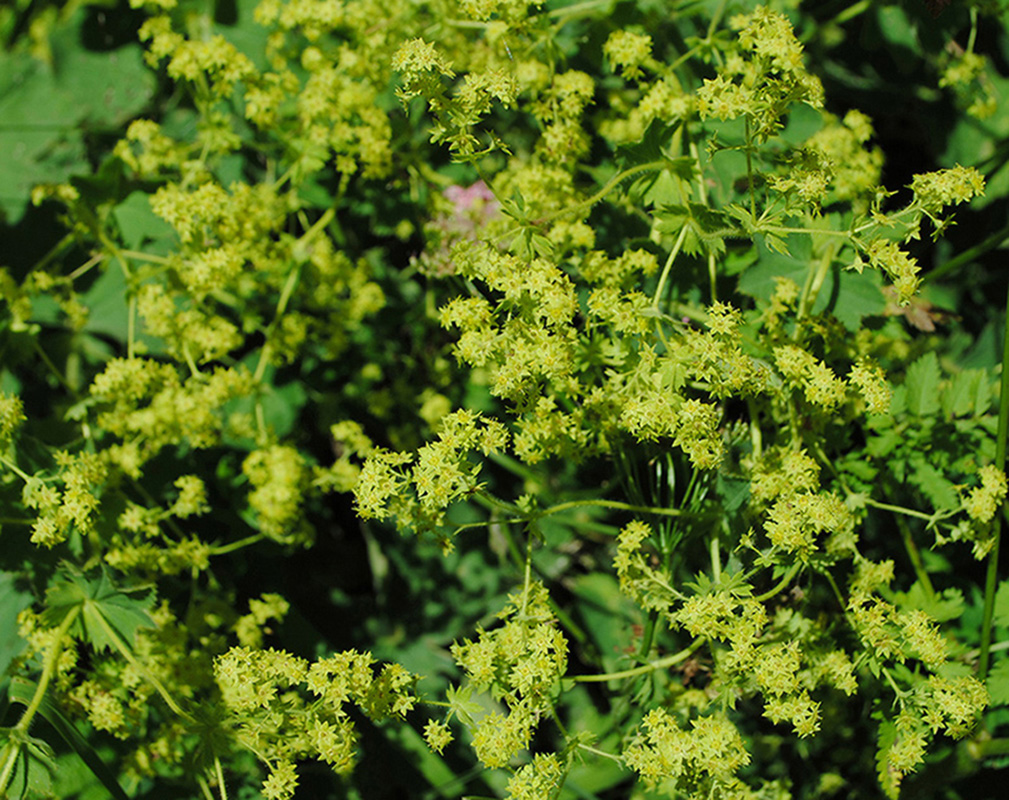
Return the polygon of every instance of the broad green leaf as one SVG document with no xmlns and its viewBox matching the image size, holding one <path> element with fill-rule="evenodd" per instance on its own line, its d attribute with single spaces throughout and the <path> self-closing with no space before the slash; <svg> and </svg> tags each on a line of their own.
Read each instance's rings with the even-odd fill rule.
<svg viewBox="0 0 1009 800">
<path fill-rule="evenodd" d="M 259 397 L 245 396 L 228 402 L 224 410 L 224 414 L 241 413 L 262 413 L 264 423 L 276 437 L 281 438 L 288 435 L 293 429 L 309 397 L 302 382 L 294 381 L 275 385 L 276 368 L 271 366 L 265 370 L 262 385 L 263 392 Z M 225 440 L 228 444 L 242 446 L 242 442 L 226 435 Z M 258 354 L 253 354 L 246 362 L 254 369 Z M 256 412 L 259 405 L 260 411 Z"/>
<path fill-rule="evenodd" d="M 17 576 L 13 573 L 0 573 L 0 620 L 5 621 L 0 627 L 0 678 L 5 674 L 13 659 L 20 653 L 24 646 L 24 642 L 18 634 L 17 626 L 14 622 L 20 613 L 32 603 L 33 595 L 17 587 Z"/>
<path fill-rule="evenodd" d="M 725 250 L 724 237 L 743 235 L 721 212 L 714 210 L 703 204 L 690 202 L 686 205 L 672 205 L 664 206 L 656 212 L 656 230 L 665 233 L 676 234 L 686 227 L 688 232 L 682 246 L 683 252 L 689 255 L 696 255 L 702 252 L 714 252 L 719 253 Z"/>
<path fill-rule="evenodd" d="M 169 243 L 175 239 L 176 235 L 173 228 L 152 210 L 149 202 L 150 194 L 136 190 L 112 210 L 113 215 L 119 228 L 121 240 L 129 249 L 136 250 L 143 248 L 145 252 L 163 255 L 167 252 Z"/>
<path fill-rule="evenodd" d="M 882 315 L 886 307 L 886 299 L 882 291 L 882 280 L 879 272 L 874 270 L 860 275 L 835 266 L 827 277 L 818 295 L 812 309 L 814 313 L 828 312 L 838 319 L 850 332 L 858 331 L 866 317 Z"/>
<path fill-rule="evenodd" d="M 87 127 L 117 129 L 147 103 L 153 88 L 153 74 L 144 66 L 139 43 L 104 52 L 85 50 L 80 41 L 79 28 L 86 12 L 82 10 L 52 32 L 51 43 L 55 56 L 51 66 L 21 53 L 0 53 L 0 212 L 13 221 L 20 219 L 35 184 L 61 182 L 76 174 L 92 173 L 84 144 Z"/>
<path fill-rule="evenodd" d="M 904 383 L 906 390 L 907 405 L 909 412 L 918 416 L 929 416 L 937 414 L 940 409 L 940 385 L 941 375 L 937 357 L 934 352 L 929 351 L 910 366 L 907 371 Z"/>
<path fill-rule="evenodd" d="M 46 609 L 42 618 L 50 625 L 59 625 L 73 609 L 79 607 L 81 612 L 70 629 L 71 634 L 90 644 L 97 650 L 118 649 L 115 641 L 117 637 L 127 646 L 132 645 L 138 627 L 153 627 L 153 621 L 148 612 L 154 601 L 153 592 L 137 598 L 137 590 L 121 590 L 114 585 L 103 569 L 95 580 L 88 580 L 82 573 L 69 568 L 54 578 L 46 594 Z"/>
<path fill-rule="evenodd" d="M 895 428 L 888 428 L 878 435 L 869 438 L 866 447 L 866 452 L 874 458 L 883 458 L 898 449 L 905 439 L 901 432 Z"/>
<path fill-rule="evenodd" d="M 626 649 L 633 644 L 633 625 L 643 619 L 641 610 L 621 592 L 616 577 L 600 571 L 578 576 L 572 583 L 572 591 L 578 600 L 579 620 L 591 640 L 600 660 L 603 672 L 612 672 L 627 666 Z"/>
<path fill-rule="evenodd" d="M 89 310 L 88 319 L 84 329 L 88 333 L 106 335 L 122 342 L 127 341 L 129 316 L 126 282 L 122 270 L 118 264 L 110 264 L 82 297 L 82 302 Z"/>
</svg>

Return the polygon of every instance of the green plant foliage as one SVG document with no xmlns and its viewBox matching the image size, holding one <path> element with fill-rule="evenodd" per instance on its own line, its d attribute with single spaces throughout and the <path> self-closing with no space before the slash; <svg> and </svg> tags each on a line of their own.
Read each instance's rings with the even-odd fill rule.
<svg viewBox="0 0 1009 800">
<path fill-rule="evenodd" d="M 13 223 L 19 220 L 36 184 L 43 182 L 59 182 L 90 170 L 88 138 L 114 132 L 146 106 L 152 95 L 155 79 L 143 65 L 141 49 L 136 42 L 99 53 L 80 46 L 79 39 L 87 12 L 83 7 L 72 14 L 52 15 L 41 14 L 27 26 L 32 33 L 28 40 L 0 54 L 0 187 L 0 212 Z"/>
<path fill-rule="evenodd" d="M 0 797 L 97 798 L 401 798 L 809 800 L 816 798 L 979 797 L 1009 752 L 1009 584 L 998 562 L 1006 495 L 1005 277 L 988 266 L 1006 239 L 1005 9 L 998 3 L 586 0 L 93 0 L 16 3 L 0 11 L 0 200 L 13 246 L 0 267 L 0 620 Z"/>
</svg>

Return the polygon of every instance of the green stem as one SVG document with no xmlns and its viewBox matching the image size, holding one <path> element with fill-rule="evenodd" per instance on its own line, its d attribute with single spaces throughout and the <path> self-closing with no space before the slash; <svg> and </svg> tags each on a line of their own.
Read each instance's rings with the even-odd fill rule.
<svg viewBox="0 0 1009 800">
<path fill-rule="evenodd" d="M 228 800 L 227 792 L 221 763 L 219 757 L 215 756 L 214 760 L 216 773 L 220 795 L 220 800 Z"/>
<path fill-rule="evenodd" d="M 997 738 L 985 741 L 973 742 L 968 743 L 968 750 L 974 759 L 979 761 L 986 758 L 1009 755 L 1009 738 Z"/>
<path fill-rule="evenodd" d="M 33 337 L 31 341 L 34 349 L 37 353 L 43 362 L 67 391 L 76 396 L 76 392 L 65 377 L 56 366 L 42 347 L 37 338 Z"/>
<path fill-rule="evenodd" d="M 563 18 L 591 12 L 600 7 L 611 5 L 611 0 L 585 0 L 582 2 L 555 9 L 546 12 L 546 16 L 551 17 L 559 17 Z"/>
<path fill-rule="evenodd" d="M 914 541 L 911 531 L 905 520 L 902 516 L 895 514 L 894 518 L 903 540 L 904 545 L 910 559 L 918 580 L 921 584 L 929 600 L 933 600 L 935 595 L 934 589 L 926 569 L 919 549 Z"/>
<path fill-rule="evenodd" d="M 724 14 L 727 3 L 727 0 L 721 0 L 712 17 L 709 23 L 706 36 L 706 41 L 710 41 L 712 38 Z"/>
<path fill-rule="evenodd" d="M 556 711 L 554 704 L 550 702 L 549 707 L 550 714 L 562 735 L 564 739 L 568 739 L 568 734 L 567 730 Z"/>
<path fill-rule="evenodd" d="M 561 209 L 534 220 L 538 226 L 554 219 L 592 207 L 603 199 L 619 184 L 629 178 L 641 173 L 652 171 L 658 171 L 666 167 L 668 162 L 664 160 L 656 160 L 631 167 L 615 175 L 599 190 L 587 199 L 572 206 Z"/>
<path fill-rule="evenodd" d="M 171 710 L 179 716 L 188 721 L 192 721 L 192 717 L 180 707 L 158 678 L 154 675 L 142 664 L 136 658 L 100 612 L 93 615 L 120 654 L 151 684 L 162 697 Z"/>
<path fill-rule="evenodd" d="M 263 533 L 257 533 L 232 543 L 215 547 L 210 550 L 210 555 L 213 556 L 223 555 L 243 548 L 254 544 L 266 538 Z"/>
<path fill-rule="evenodd" d="M 634 505 L 622 502 L 602 499 L 587 499 L 583 500 L 574 500 L 561 503 L 551 507 L 539 513 L 538 516 L 543 517 L 552 515 L 561 511 L 582 506 L 592 506 L 643 513 L 650 513 L 658 515 L 674 517 L 692 517 L 693 515 L 678 509 L 662 508 L 651 506 L 644 506 Z"/>
<path fill-rule="evenodd" d="M 641 661 L 645 661 L 651 649 L 658 615 L 658 611 L 653 609 L 649 614 L 645 624 L 641 644 L 639 648 L 639 657 Z"/>
<path fill-rule="evenodd" d="M 203 793 L 205 800 L 215 800 L 206 779 L 202 775 L 197 777 L 197 782 Z"/>
<path fill-rule="evenodd" d="M 688 231 L 688 227 L 685 223 L 666 261 L 653 297 L 652 306 L 658 310 L 664 287 L 672 266 L 685 240 Z"/>
<path fill-rule="evenodd" d="M 800 234 L 813 236 L 818 235 L 835 236 L 845 238 L 851 238 L 850 232 L 844 231 L 814 228 L 806 228 L 787 226 L 779 226 L 769 225 L 758 227 L 759 232 L 783 235 L 792 234 Z"/>
<path fill-rule="evenodd" d="M 40 707 L 49 683 L 55 673 L 61 653 L 61 647 L 62 641 L 74 623 L 81 610 L 81 606 L 75 606 L 69 611 L 60 626 L 53 641 L 52 648 L 47 655 L 42 675 L 30 702 L 18 723 L 16 729 L 23 732 L 27 732 L 35 715 Z M 0 786 L 0 797 L 4 789 Z"/>
<path fill-rule="evenodd" d="M 720 538 L 716 531 L 712 536 L 709 543 L 710 558 L 711 562 L 713 583 L 716 585 L 720 583 L 721 575 L 720 548 Z"/>
<path fill-rule="evenodd" d="M 685 660 L 704 644 L 706 639 L 702 637 L 694 642 L 691 646 L 678 652 L 641 666 L 617 672 L 592 675 L 581 675 L 571 676 L 571 680 L 581 683 L 586 682 L 603 682 L 611 680 L 618 680 L 639 675 L 672 666 Z"/>
<path fill-rule="evenodd" d="M 134 260 L 163 265 L 168 265 L 172 263 L 171 259 L 164 257 L 142 252 L 130 250 L 117 250 L 116 255 Z"/>
<path fill-rule="evenodd" d="M 271 328 L 276 327 L 284 313 L 299 279 L 301 270 L 300 262 L 291 270 L 283 287 L 275 312 Z M 328 208 L 319 218 L 299 239 L 298 244 L 305 246 L 335 218 L 335 208 Z M 254 379 L 257 383 L 261 381 L 267 365 L 272 348 L 268 339 L 260 353 L 260 357 L 254 375 Z"/>
<path fill-rule="evenodd" d="M 1005 640 L 991 645 L 988 652 L 992 653 L 1005 650 L 1009 650 L 1009 640 Z M 980 649 L 974 649 L 976 650 L 969 651 L 964 655 L 964 659 L 968 661 L 976 660 L 980 654 Z"/>
<path fill-rule="evenodd" d="M 76 606 L 69 611 L 58 628 L 44 663 L 43 671 L 32 698 L 14 729 L 15 736 L 11 737 L 9 746 L 11 749 L 0 773 L 0 797 L 6 797 L 6 792 L 22 746 L 21 741 L 27 733 L 36 714 L 41 706 L 49 684 L 56 671 L 62 650 L 62 642 L 81 611 L 81 606 Z"/>
<path fill-rule="evenodd" d="M 14 462 L 3 456 L 0 456 L 0 464 L 1 464 L 10 470 L 27 483 L 31 480 L 31 476 L 26 473 L 17 466 Z"/>
<path fill-rule="evenodd" d="M 903 707 L 904 699 L 908 693 L 900 689 L 890 671 L 885 667 L 881 665 L 880 670 L 895 693 L 898 703 Z"/>
<path fill-rule="evenodd" d="M 753 219 L 757 219 L 757 196 L 754 189 L 753 141 L 750 131 L 750 116 L 748 113 L 745 118 L 746 122 L 747 154 L 747 183 L 750 189 L 750 215 Z"/>
<path fill-rule="evenodd" d="M 1009 237 L 1009 223 L 1007 225 L 987 237 L 977 244 L 922 276 L 922 283 L 927 284 L 957 270 L 962 266 L 975 260 L 982 254 L 998 247 Z"/>
<path fill-rule="evenodd" d="M 809 313 L 809 308 L 813 306 L 832 263 L 836 252 L 836 248 L 828 247 L 815 270 L 811 270 L 800 301 L 797 318 L 801 318 Z"/>
<path fill-rule="evenodd" d="M 271 324 L 271 329 L 276 326 L 286 310 L 287 303 L 292 295 L 300 274 L 301 268 L 300 263 L 292 269 L 287 278 L 275 311 L 274 320 Z M 273 348 L 268 338 L 262 348 L 253 379 L 257 383 L 261 382 Z"/>
<path fill-rule="evenodd" d="M 998 580 L 998 561 L 1002 519 L 1001 508 L 992 521 L 993 544 L 988 556 L 983 617 L 982 624 L 978 676 L 980 680 L 985 681 L 989 666 L 994 610 L 994 603 Z M 996 447 L 995 466 L 1001 472 L 1005 472 L 1007 433 L 1009 429 L 1009 293 L 1007 293 L 1007 307 L 1004 322 L 1004 336 L 998 425 L 996 437 Z"/>
<path fill-rule="evenodd" d="M 753 598 L 758 602 L 763 602 L 775 596 L 786 586 L 791 582 L 801 567 L 801 563 L 796 561 L 789 569 L 776 585 L 767 591 Z"/>
<path fill-rule="evenodd" d="M 621 764 L 624 763 L 623 758 L 600 750 L 589 745 L 579 742 L 577 745 L 578 747 L 596 755 L 602 757 L 615 761 Z"/>
<path fill-rule="evenodd" d="M 0 773 L 0 792 L 4 793 L 2 796 L 6 797 L 6 789 L 15 765 L 20 754 L 21 747 L 20 743 L 16 743 L 11 739 L 9 743 L 10 750 L 7 758 Z"/>
<path fill-rule="evenodd" d="M 930 522 L 934 520 L 934 515 L 931 515 L 911 509 L 875 501 L 870 498 L 864 498 L 865 505 L 882 510 L 890 511 L 896 514 L 901 514 L 925 520 Z"/>
<path fill-rule="evenodd" d="M 68 275 L 68 280 L 72 282 L 85 274 L 95 266 L 103 261 L 106 257 L 104 253 L 94 256 L 93 257 Z"/>
<path fill-rule="evenodd" d="M 127 335 L 127 357 L 131 360 L 135 357 L 136 351 L 136 330 L 137 300 L 136 293 L 130 290 L 128 302 Z"/>
</svg>

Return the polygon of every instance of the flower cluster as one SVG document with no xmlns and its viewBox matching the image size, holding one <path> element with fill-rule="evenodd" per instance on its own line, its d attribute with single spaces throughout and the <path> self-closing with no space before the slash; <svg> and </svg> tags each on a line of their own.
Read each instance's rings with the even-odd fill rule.
<svg viewBox="0 0 1009 800">
<path fill-rule="evenodd" d="M 33 477 L 26 482 L 22 495 L 23 506 L 38 512 L 32 527 L 31 542 L 50 549 L 67 540 L 71 533 L 86 536 L 94 532 L 97 513 L 100 505 L 101 491 L 108 476 L 108 467 L 97 454 L 85 452 L 73 454 L 61 450 L 55 454 L 56 472 L 50 479 Z"/>
<path fill-rule="evenodd" d="M 733 788 L 740 784 L 735 774 L 751 760 L 739 730 L 725 717 L 718 715 L 701 717 L 691 720 L 689 729 L 681 727 L 671 715 L 662 709 L 649 711 L 642 722 L 643 732 L 624 750 L 623 757 L 626 763 L 641 774 L 646 783 L 652 786 L 664 785 L 691 798 L 712 797 L 717 792 Z"/>
<path fill-rule="evenodd" d="M 509 780 L 507 786 L 508 796 L 507 800 L 538 800 L 555 796 L 563 782 L 566 771 L 564 766 L 555 753 L 537 754 L 530 763 L 523 766 Z"/>
<path fill-rule="evenodd" d="M 8 445 L 18 429 L 26 419 L 22 401 L 18 396 L 0 392 L 0 448 Z"/>
<path fill-rule="evenodd" d="M 402 526 L 434 531 L 441 525 L 448 506 L 478 490 L 481 466 L 469 462 L 470 453 L 477 451 L 485 455 L 502 450 L 508 443 L 508 432 L 500 422 L 463 410 L 445 415 L 439 422 L 438 439 L 421 447 L 416 456 L 377 450 L 368 456 L 354 489 L 358 512 L 361 516 L 383 518 L 394 516 Z M 443 538 L 443 545 L 451 547 L 450 541 Z M 402 468 L 412 463 L 409 473 Z"/>
<path fill-rule="evenodd" d="M 876 595 L 872 591 L 885 588 L 892 576 L 892 561 L 879 564 L 860 561 L 848 602 L 848 612 L 851 623 L 866 647 L 877 659 L 903 662 L 909 658 L 917 659 L 934 672 L 940 669 L 950 656 L 949 644 L 938 628 L 936 622 L 920 609 L 902 609 Z"/>
<path fill-rule="evenodd" d="M 478 629 L 477 639 L 454 643 L 451 654 L 464 671 L 472 686 L 482 691 L 489 691 L 495 699 L 504 700 L 508 713 L 490 712 L 477 721 L 473 733 L 473 745 L 479 760 L 489 767 L 505 766 L 519 750 L 525 748 L 542 714 L 550 709 L 557 682 L 566 673 L 568 646 L 565 637 L 557 627 L 546 590 L 540 583 L 530 583 L 520 592 L 509 597 L 509 604 L 498 616 L 505 621 L 503 626 L 489 631 Z"/>
<path fill-rule="evenodd" d="M 702 118 L 711 117 L 724 120 L 746 117 L 752 127 L 752 135 L 756 142 L 765 142 L 781 128 L 783 115 L 792 104 L 801 101 L 818 108 L 823 105 L 823 88 L 818 78 L 808 72 L 803 63 L 803 50 L 786 17 L 765 7 L 758 7 L 752 14 L 733 18 L 732 23 L 739 31 L 738 40 L 739 52 L 731 54 L 719 75 L 713 79 L 707 79 L 697 93 L 698 112 Z"/>
<path fill-rule="evenodd" d="M 989 523 L 1005 500 L 1007 493 L 1007 482 L 1005 473 L 993 465 L 985 465 L 978 470 L 982 486 L 972 488 L 964 500 L 964 508 L 970 518 L 981 523 Z"/>
<path fill-rule="evenodd" d="M 976 168 L 957 166 L 953 168 L 915 175 L 911 184 L 915 199 L 930 217 L 936 217 L 947 206 L 961 204 L 984 194 L 985 182 L 983 177 Z"/>
<path fill-rule="evenodd" d="M 621 591 L 644 609 L 657 611 L 668 616 L 674 604 L 681 594 L 670 586 L 668 577 L 652 566 L 650 557 L 644 550 L 643 545 L 653 534 L 652 529 L 644 523 L 636 520 L 623 527 L 617 537 L 617 545 L 614 562 Z"/>
<path fill-rule="evenodd" d="M 653 62 L 651 55 L 652 45 L 652 38 L 647 35 L 633 33 L 629 31 L 615 31 L 610 35 L 603 48 L 604 54 L 612 65 L 620 68 L 621 74 L 625 79 L 636 79 L 642 76 L 642 67 L 650 67 Z"/>
<path fill-rule="evenodd" d="M 220 689 L 222 702 L 233 717 L 240 742 L 271 767 L 263 786 L 264 797 L 282 800 L 292 797 L 297 783 L 296 762 L 310 756 L 328 764 L 337 774 L 345 774 L 352 768 L 358 735 L 347 707 L 351 703 L 370 719 L 402 718 L 416 703 L 411 691 L 418 678 L 396 664 L 386 664 L 376 675 L 371 654 L 350 650 L 310 662 L 281 651 L 241 646 L 229 650 L 214 661 L 214 677 Z"/>
<path fill-rule="evenodd" d="M 989 700 L 983 683 L 952 662 L 946 596 L 931 589 L 911 534 L 903 537 L 920 580 L 907 593 L 893 592 L 894 562 L 869 562 L 859 547 L 882 551 L 894 484 L 925 483 L 909 459 L 893 459 L 900 481 L 877 480 L 885 446 L 863 446 L 867 429 L 890 424 L 891 390 L 884 372 L 921 345 L 884 318 L 866 325 L 845 259 L 882 269 L 903 304 L 920 288 L 920 267 L 905 247 L 927 218 L 940 233 L 945 211 L 984 193 L 981 173 L 961 166 L 913 177 L 911 204 L 885 214 L 881 157 L 865 114 L 808 114 L 820 127 L 800 143 L 774 139 L 797 104 L 821 108 L 824 88 L 804 64 L 804 48 L 784 14 L 760 6 L 699 38 L 596 18 L 597 3 L 481 0 L 428 4 L 404 0 L 261 0 L 254 14 L 264 48 L 170 0 L 130 0 L 149 15 L 140 30 L 148 58 L 188 98 L 171 113 L 130 123 L 104 178 L 37 190 L 66 206 L 84 265 L 67 265 L 59 248 L 21 281 L 0 267 L 10 353 L 27 352 L 0 391 L 0 461 L 25 514 L 4 526 L 55 552 L 23 573 L 40 587 L 60 556 L 157 583 L 160 606 L 99 587 L 68 617 L 56 581 L 44 612 L 24 611 L 14 670 L 42 672 L 37 695 L 129 747 L 122 770 L 134 786 L 163 775 L 195 775 L 205 796 L 261 763 L 264 799 L 290 800 L 309 758 L 346 777 L 355 764 L 361 718 L 402 721 L 417 703 L 414 673 L 354 648 L 312 660 L 269 645 L 296 603 L 270 591 L 246 601 L 242 584 L 224 582 L 239 548 L 311 546 L 317 519 L 350 511 L 316 502 L 323 491 L 353 491 L 357 516 L 435 535 L 447 553 L 462 530 L 489 533 L 493 564 L 466 538 L 460 571 L 467 589 L 512 556 L 526 580 L 498 617 L 450 646 L 463 685 L 447 691 L 447 715 L 422 726 L 430 750 L 443 754 L 462 725 L 482 766 L 509 771 L 485 782 L 513 800 L 554 800 L 583 748 L 635 770 L 644 785 L 685 798 L 787 797 L 783 782 L 752 790 L 739 776 L 778 731 L 741 720 L 749 707 L 800 737 L 836 735 L 828 723 L 843 695 L 894 688 L 898 712 L 880 726 L 880 780 L 888 793 L 921 764 L 934 735 L 968 736 Z M 971 488 L 933 480 L 962 521 L 953 531 L 985 553 L 1008 488 L 1004 473 L 986 465 Z M 53 430 L 25 417 L 34 400 L 23 374 L 40 360 L 62 387 L 45 398 Z M 420 567 L 364 525 L 375 581 Z M 584 685 L 632 687 L 652 711 L 585 703 Z M 978 447 L 953 468 L 974 464 L 990 440 L 987 424 L 952 414 Z M 982 66 L 968 54 L 946 72 L 945 85 L 983 82 Z M 981 417 L 989 387 L 961 381 Z M 631 667 L 612 674 L 591 671 L 636 651 Z M 599 712 L 615 723 L 605 737 L 592 737 Z M 683 20 L 714 4 L 683 4 Z M 62 618 L 76 640 L 49 624 Z M 15 760 L 0 775 L 2 796 Z"/>
</svg>

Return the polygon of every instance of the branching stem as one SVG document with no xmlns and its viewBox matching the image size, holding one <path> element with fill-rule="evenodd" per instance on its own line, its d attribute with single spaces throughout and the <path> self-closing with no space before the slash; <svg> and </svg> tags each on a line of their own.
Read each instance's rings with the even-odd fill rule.
<svg viewBox="0 0 1009 800">
<path fill-rule="evenodd" d="M 571 680 L 582 683 L 589 682 L 603 682 L 613 680 L 619 680 L 640 675 L 673 666 L 686 660 L 705 643 L 706 639 L 701 637 L 688 647 L 678 652 L 637 667 L 617 672 L 592 675 L 583 675 L 571 676 Z"/>
</svg>

